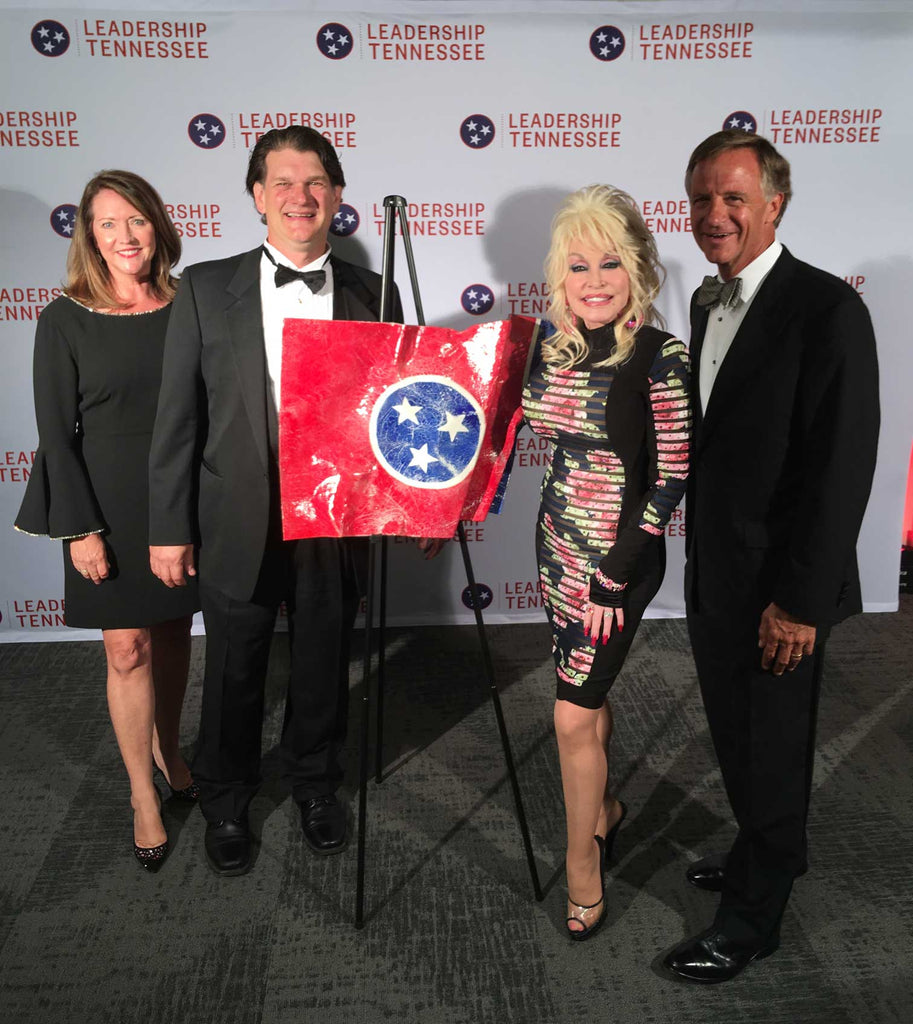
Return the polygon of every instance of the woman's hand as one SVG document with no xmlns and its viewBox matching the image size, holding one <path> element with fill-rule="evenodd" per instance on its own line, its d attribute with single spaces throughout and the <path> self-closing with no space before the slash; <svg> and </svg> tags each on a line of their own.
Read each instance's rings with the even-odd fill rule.
<svg viewBox="0 0 913 1024">
<path fill-rule="evenodd" d="M 84 577 L 96 584 L 100 583 L 109 576 L 109 565 L 105 545 L 100 534 L 90 534 L 88 536 L 70 541 L 69 545 L 71 561 L 78 572 Z"/>
<path fill-rule="evenodd" d="M 613 624 L 617 624 L 617 631 L 622 633 L 624 624 L 624 613 L 622 608 L 605 607 L 588 603 L 585 607 L 583 620 L 584 630 L 594 644 L 598 643 L 601 637 L 602 644 L 606 644 L 612 633 Z"/>
</svg>

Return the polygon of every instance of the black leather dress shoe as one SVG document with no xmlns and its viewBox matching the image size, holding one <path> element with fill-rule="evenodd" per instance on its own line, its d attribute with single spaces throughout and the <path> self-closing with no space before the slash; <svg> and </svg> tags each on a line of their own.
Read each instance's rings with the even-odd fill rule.
<svg viewBox="0 0 913 1024">
<path fill-rule="evenodd" d="M 683 942 L 670 951 L 663 960 L 664 966 L 674 974 L 687 980 L 703 983 L 716 983 L 729 980 L 739 974 L 751 962 L 765 958 L 776 951 L 779 944 L 776 938 L 763 943 L 743 943 L 732 940 L 714 926 L 700 934 Z"/>
<path fill-rule="evenodd" d="M 211 868 L 219 875 L 230 876 L 245 874 L 251 867 L 252 843 L 249 827 L 247 820 L 227 819 L 216 823 L 208 823 L 205 831 L 204 844 L 207 860 Z"/>
<path fill-rule="evenodd" d="M 320 855 L 328 855 L 340 853 L 347 847 L 347 806 L 333 794 L 327 794 L 304 801 L 299 804 L 304 838 L 311 850 Z"/>
<path fill-rule="evenodd" d="M 723 888 L 725 869 L 727 858 L 727 854 L 713 854 L 695 862 L 686 869 L 686 878 L 690 884 L 704 891 L 721 892 Z"/>
</svg>

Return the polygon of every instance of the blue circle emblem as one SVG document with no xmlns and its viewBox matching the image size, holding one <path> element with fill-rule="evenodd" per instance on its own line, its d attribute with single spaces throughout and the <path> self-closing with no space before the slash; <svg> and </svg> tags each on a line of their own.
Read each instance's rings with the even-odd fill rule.
<svg viewBox="0 0 913 1024">
<path fill-rule="evenodd" d="M 460 138 L 466 146 L 473 149 L 481 149 L 487 147 L 495 140 L 495 128 L 493 120 L 484 114 L 474 114 L 464 119 L 460 126 Z"/>
<path fill-rule="evenodd" d="M 352 206 L 346 203 L 340 203 L 339 209 L 332 219 L 329 230 L 334 236 L 344 237 L 354 234 L 357 230 L 360 224 L 360 217 L 356 209 Z"/>
<path fill-rule="evenodd" d="M 589 48 L 592 55 L 597 59 L 604 62 L 610 62 L 619 58 L 625 50 L 626 42 L 623 32 L 613 25 L 605 25 L 596 29 L 591 35 L 589 41 Z"/>
<path fill-rule="evenodd" d="M 213 149 L 218 147 L 225 141 L 226 129 L 224 122 L 216 115 L 209 113 L 201 113 L 191 118 L 187 129 L 190 140 L 198 147 L 202 149 Z"/>
<path fill-rule="evenodd" d="M 332 60 L 338 60 L 348 57 L 353 51 L 353 39 L 352 34 L 347 27 L 339 23 L 327 23 L 321 27 L 317 34 L 316 39 L 317 46 L 322 55 Z"/>
<path fill-rule="evenodd" d="M 449 378 L 435 375 L 423 375 L 406 378 L 389 386 L 377 399 L 371 412 L 369 433 L 372 449 L 380 465 L 394 478 L 409 486 L 425 489 L 445 489 L 460 483 L 470 474 L 477 461 L 485 428 L 484 412 L 476 399 L 464 388 Z"/>
<path fill-rule="evenodd" d="M 74 204 L 67 203 L 59 205 L 52 210 L 50 217 L 50 224 L 54 231 L 61 237 L 68 239 L 72 238 L 75 228 L 77 208 Z"/>
<path fill-rule="evenodd" d="M 750 134 L 757 134 L 757 119 L 750 113 L 746 111 L 734 111 L 725 119 L 722 125 L 722 130 L 740 130 Z"/>
<path fill-rule="evenodd" d="M 63 24 L 55 20 L 43 20 L 33 26 L 30 36 L 33 47 L 40 55 L 47 57 L 60 57 L 68 50 L 71 41 L 69 32 Z"/>
</svg>

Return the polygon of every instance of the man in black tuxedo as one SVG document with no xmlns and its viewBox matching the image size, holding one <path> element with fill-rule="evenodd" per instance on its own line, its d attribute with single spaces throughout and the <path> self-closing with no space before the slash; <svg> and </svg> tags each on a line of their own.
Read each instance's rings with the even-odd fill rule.
<svg viewBox="0 0 913 1024">
<path fill-rule="evenodd" d="M 791 194 L 788 164 L 767 140 L 736 130 L 712 134 L 692 153 L 685 178 L 696 242 L 719 275 L 706 278 L 691 304 L 694 422 L 693 463 L 686 504 L 686 599 L 689 630 L 709 727 L 739 832 L 729 853 L 693 863 L 687 874 L 693 885 L 722 893 L 712 926 L 666 954 L 665 967 L 688 980 L 707 982 L 725 981 L 778 948 L 780 923 L 795 878 L 806 871 L 806 835 L 818 694 L 825 639 L 831 626 L 862 609 L 855 548 L 874 472 L 879 421 L 878 378 L 874 336 L 867 310 L 855 291 L 841 280 L 795 259 L 774 237 Z"/>
<path fill-rule="evenodd" d="M 337 155 L 327 140 L 313 129 L 297 126 L 265 133 L 251 151 L 246 186 L 267 226 L 267 243 L 247 253 L 186 268 L 175 299 L 166 340 L 161 391 L 150 460 L 152 570 L 167 586 L 180 586 L 198 570 L 207 641 L 200 737 L 193 772 L 206 822 L 205 848 L 209 864 L 221 875 L 247 872 L 252 856 L 247 806 L 259 785 L 264 686 L 270 642 L 279 605 L 286 602 L 291 650 L 291 668 L 280 748 L 285 774 L 300 808 L 304 838 L 316 854 L 338 854 L 346 845 L 347 811 L 334 793 L 342 778 L 339 756 L 346 729 L 348 640 L 359 597 L 357 564 L 364 558 L 366 542 L 329 539 L 282 541 L 278 473 L 278 410 L 281 406 L 282 325 L 285 317 L 376 321 L 379 315 L 380 277 L 332 256 L 326 239 L 346 182 Z M 396 295 L 392 318 L 403 319 Z"/>
</svg>

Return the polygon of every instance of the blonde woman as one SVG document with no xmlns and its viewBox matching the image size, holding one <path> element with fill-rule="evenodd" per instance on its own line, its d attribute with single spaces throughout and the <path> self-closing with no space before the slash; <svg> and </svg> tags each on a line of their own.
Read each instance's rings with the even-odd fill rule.
<svg viewBox="0 0 913 1024">
<path fill-rule="evenodd" d="M 664 570 L 663 529 L 685 489 L 690 431 L 687 352 L 682 342 L 650 324 L 659 318 L 653 306 L 663 274 L 654 242 L 631 196 L 610 186 L 594 185 L 569 195 L 556 215 L 545 269 L 550 295 L 549 317 L 556 331 L 544 345 L 524 391 L 524 411 L 533 431 L 553 442 L 554 450 L 543 481 L 536 537 L 539 572 L 552 632 L 557 684 L 555 719 L 567 820 L 568 936 L 577 942 L 591 938 L 606 919 L 604 876 L 613 842 L 627 809 L 609 788 L 608 753 L 613 721 L 607 694 L 622 666 L 645 609 L 660 587 Z"/>
</svg>

